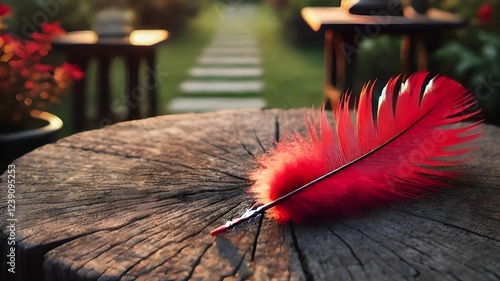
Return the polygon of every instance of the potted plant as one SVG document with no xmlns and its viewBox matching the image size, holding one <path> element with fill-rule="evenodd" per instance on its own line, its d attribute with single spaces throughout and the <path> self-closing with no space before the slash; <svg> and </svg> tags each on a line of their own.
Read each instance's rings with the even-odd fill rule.
<svg viewBox="0 0 500 281">
<path fill-rule="evenodd" d="M 51 48 L 51 41 L 57 36 L 64 32 L 57 23 L 47 23 L 41 26 L 41 31 L 32 33 L 30 39 L 21 39 L 8 32 L 4 25 L 3 31 L 0 35 L 0 172 L 5 170 L 10 161 L 33 149 L 50 141 L 51 137 L 62 127 L 62 121 L 57 117 L 44 111 L 50 104 L 59 102 L 59 98 L 71 85 L 72 81 L 82 79 L 84 74 L 78 67 L 67 63 L 57 66 L 42 63 L 42 59 L 47 55 Z M 0 23 L 11 12 L 10 7 L 6 5 L 0 5 Z"/>
</svg>

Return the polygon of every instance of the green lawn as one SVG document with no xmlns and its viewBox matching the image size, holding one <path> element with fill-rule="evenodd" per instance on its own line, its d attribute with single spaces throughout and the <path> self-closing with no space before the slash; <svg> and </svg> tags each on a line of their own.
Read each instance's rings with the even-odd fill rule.
<svg viewBox="0 0 500 281">
<path fill-rule="evenodd" d="M 264 78 L 266 85 L 266 89 L 263 94 L 268 103 L 268 107 L 279 108 L 309 107 L 312 105 L 320 105 L 324 99 L 323 92 L 324 64 L 323 59 L 324 59 L 322 46 L 317 48 L 309 47 L 294 47 L 285 41 L 283 27 L 280 21 L 271 8 L 265 5 L 259 5 L 254 25 L 256 33 L 260 42 L 263 58 Z"/>
<path fill-rule="evenodd" d="M 323 79 L 323 48 L 300 48 L 291 46 L 284 38 L 281 23 L 272 9 L 264 4 L 259 4 L 257 8 L 256 17 L 253 22 L 253 28 L 261 47 L 264 72 L 264 79 L 266 87 L 262 95 L 266 100 L 269 107 L 278 108 L 307 107 L 321 104 L 323 97 L 322 87 Z M 159 114 L 167 114 L 166 106 L 173 97 L 180 95 L 178 87 L 188 76 L 187 72 L 189 68 L 193 66 L 203 47 L 207 46 L 221 22 L 217 9 L 214 5 L 206 5 L 181 34 L 172 37 L 159 49 L 157 66 L 159 86 L 158 110 Z M 115 60 L 112 64 L 112 83 L 113 109 L 119 112 L 124 110 L 125 86 L 126 82 L 123 61 Z M 61 104 L 55 106 L 51 111 L 62 118 L 66 125 L 61 137 L 71 134 L 70 125 L 70 97 L 65 97 Z M 95 82 L 97 73 L 95 63 L 91 63 L 87 76 L 88 80 L 88 105 L 96 105 L 96 86 Z M 97 106 L 90 107 L 88 113 L 91 117 L 96 114 Z M 99 128 L 103 124 L 95 126 Z"/>
</svg>

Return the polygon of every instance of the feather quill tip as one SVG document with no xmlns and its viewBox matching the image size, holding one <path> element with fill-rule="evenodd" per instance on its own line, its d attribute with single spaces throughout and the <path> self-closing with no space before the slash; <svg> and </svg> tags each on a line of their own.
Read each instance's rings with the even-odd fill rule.
<svg viewBox="0 0 500 281">
<path fill-rule="evenodd" d="M 217 236 L 227 231 L 228 229 L 228 227 L 224 225 L 222 225 L 210 232 L 211 236 Z"/>
</svg>

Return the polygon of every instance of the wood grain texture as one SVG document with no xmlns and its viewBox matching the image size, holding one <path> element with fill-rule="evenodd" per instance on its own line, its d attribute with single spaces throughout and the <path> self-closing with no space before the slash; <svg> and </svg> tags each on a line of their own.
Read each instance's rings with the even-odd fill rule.
<svg viewBox="0 0 500 281">
<path fill-rule="evenodd" d="M 291 124 L 303 128 L 302 110 L 260 110 L 254 109 L 201 114 L 166 116 L 122 123 L 99 130 L 80 133 L 34 151 L 16 161 L 16 223 L 17 244 L 16 280 L 320 280 L 500 280 L 500 128 L 486 125 L 486 132 L 471 160 L 464 168 L 465 173 L 453 182 L 454 187 L 422 200 L 395 204 L 360 216 L 312 223 L 308 225 L 279 225 L 265 218 L 259 239 L 255 262 L 249 261 L 252 244 L 257 227 L 251 224 L 217 238 L 210 237 L 209 232 L 232 217 L 239 216 L 253 200 L 245 191 L 249 184 L 246 173 L 254 167 L 253 156 L 262 154 L 280 134 Z M 5 173 L 0 179 L 0 226 L 3 233 L 7 234 L 6 185 L 7 178 Z"/>
</svg>

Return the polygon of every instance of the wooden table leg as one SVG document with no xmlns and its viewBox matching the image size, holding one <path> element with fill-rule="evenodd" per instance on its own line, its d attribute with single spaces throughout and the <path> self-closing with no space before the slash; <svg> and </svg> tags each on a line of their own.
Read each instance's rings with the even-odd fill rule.
<svg viewBox="0 0 500 281">
<path fill-rule="evenodd" d="M 128 95 L 127 104 L 128 110 L 129 110 L 127 118 L 129 120 L 140 119 L 140 102 L 143 97 L 142 89 L 139 85 L 139 71 L 140 59 L 138 55 L 130 55 L 127 59 L 128 70 L 129 74 L 128 81 L 128 87 L 127 91 Z"/>
<path fill-rule="evenodd" d="M 438 44 L 435 40 L 439 40 L 435 36 L 431 36 L 431 34 L 421 34 L 408 34 L 404 36 L 401 48 L 401 58 L 403 69 L 403 73 L 410 74 L 419 71 L 436 70 L 435 64 L 433 64 L 431 60 L 429 55 L 436 49 Z"/>
<path fill-rule="evenodd" d="M 341 82 L 342 88 L 340 88 L 342 96 L 346 91 L 353 91 L 354 84 L 355 80 L 355 69 L 357 64 L 358 58 L 358 54 L 360 50 L 361 46 L 358 44 L 362 43 L 356 40 L 354 32 L 344 32 L 335 37 L 337 57 L 342 59 L 337 59 L 337 72 L 344 76 L 339 76 Z"/>
<path fill-rule="evenodd" d="M 333 100 L 340 99 L 340 93 L 332 86 L 335 82 L 336 78 L 335 57 L 334 51 L 333 34 L 333 30 L 327 30 L 325 33 L 324 58 L 325 62 L 324 69 L 324 73 L 325 73 L 323 90 L 326 97 L 325 108 L 330 110 L 335 106 L 331 104 Z"/>
<path fill-rule="evenodd" d="M 85 127 L 86 103 L 85 93 L 86 91 L 86 78 L 79 81 L 75 81 L 73 89 L 72 102 L 72 127 L 74 132 L 78 132 L 83 131 Z M 77 64 L 85 73 L 88 67 L 89 58 L 88 58 L 80 54 L 76 55 L 68 55 L 68 62 Z"/>
<path fill-rule="evenodd" d="M 336 107 L 345 91 L 352 88 L 354 83 L 354 71 L 357 60 L 357 55 L 359 48 L 354 39 L 355 39 L 353 35 L 348 33 L 336 33 L 331 30 L 325 31 L 325 76 L 324 91 L 327 98 L 326 108 L 331 109 Z"/>
<path fill-rule="evenodd" d="M 147 54 L 146 59 L 147 66 L 146 75 L 146 80 L 147 78 L 146 85 L 147 85 L 146 89 L 148 93 L 149 103 L 148 117 L 152 117 L 157 115 L 157 87 L 159 86 L 156 80 L 156 74 L 157 76 L 156 67 L 156 56 L 154 48 L 152 51 Z"/>
<path fill-rule="evenodd" d="M 417 71 L 422 67 L 419 59 L 419 36 L 415 35 L 408 35 L 408 34 L 403 37 L 401 48 L 401 52 L 402 70 L 407 76 Z"/>
<path fill-rule="evenodd" d="M 433 32 L 429 32 L 424 35 L 422 33 L 421 40 L 421 47 L 424 51 L 421 53 L 425 54 L 425 63 L 427 68 L 425 70 L 435 71 L 439 70 L 440 62 L 431 55 L 442 46 L 443 35 L 442 32 L 435 31 Z"/>
<path fill-rule="evenodd" d="M 110 66 L 111 60 L 109 56 L 104 56 L 99 58 L 98 62 L 99 66 L 99 77 L 98 75 L 99 91 L 99 113 L 98 119 L 102 120 L 106 118 L 111 118 L 112 113 L 111 106 L 111 100 L 110 98 L 111 90 L 109 78 L 110 72 Z"/>
</svg>

